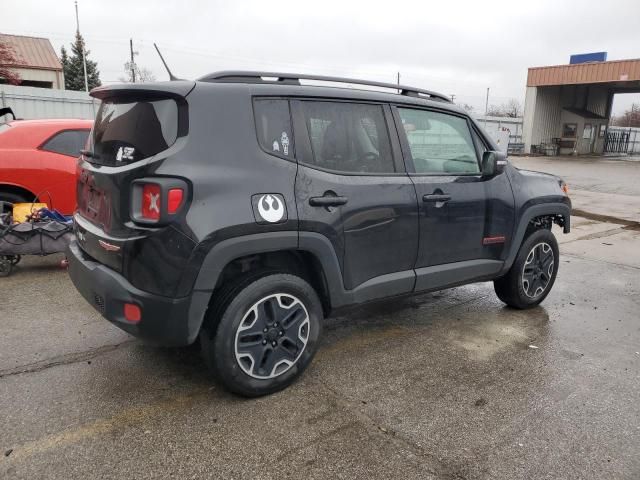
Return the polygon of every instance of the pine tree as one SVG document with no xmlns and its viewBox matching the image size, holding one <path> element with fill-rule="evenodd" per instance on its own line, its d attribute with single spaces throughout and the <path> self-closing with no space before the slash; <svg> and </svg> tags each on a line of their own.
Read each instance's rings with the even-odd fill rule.
<svg viewBox="0 0 640 480">
<path fill-rule="evenodd" d="M 63 68 L 65 80 L 65 88 L 68 90 L 85 91 L 84 75 L 82 51 L 85 49 L 85 43 L 83 38 L 78 31 L 76 33 L 75 41 L 71 46 L 71 56 L 68 55 L 64 46 L 61 50 L 61 61 Z M 101 85 L 97 63 L 88 58 L 90 52 L 85 50 L 87 77 L 89 89 L 96 87 Z"/>
<path fill-rule="evenodd" d="M 61 64 L 63 68 L 63 72 L 66 72 L 69 64 L 69 59 L 68 54 L 66 49 L 63 45 L 61 48 L 61 59 L 60 57 Z"/>
</svg>

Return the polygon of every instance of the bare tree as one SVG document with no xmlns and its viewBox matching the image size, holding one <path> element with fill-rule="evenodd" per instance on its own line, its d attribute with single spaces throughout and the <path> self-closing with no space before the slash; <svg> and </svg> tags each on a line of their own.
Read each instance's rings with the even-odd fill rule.
<svg viewBox="0 0 640 480">
<path fill-rule="evenodd" d="M 622 115 L 614 117 L 612 120 L 612 125 L 626 127 L 640 127 L 640 104 L 633 103 L 629 109 L 625 111 Z"/>
<path fill-rule="evenodd" d="M 133 83 L 133 72 L 135 72 L 135 81 L 140 83 L 151 82 L 155 81 L 156 79 L 155 75 L 147 68 L 141 67 L 136 64 L 129 61 L 124 64 L 124 66 L 126 77 L 120 77 L 119 80 L 126 83 Z"/>
<path fill-rule="evenodd" d="M 523 112 L 521 104 L 515 99 L 511 99 L 504 103 L 498 106 L 496 105 L 492 105 L 488 108 L 487 113 L 488 116 L 505 117 L 515 118 L 523 116 Z"/>
<path fill-rule="evenodd" d="M 474 112 L 474 108 L 472 105 L 465 103 L 458 105 L 468 113 L 470 114 Z"/>
<path fill-rule="evenodd" d="M 521 117 L 523 113 L 521 105 L 518 100 L 511 98 L 507 103 L 502 105 L 502 109 L 504 113 L 504 116 L 514 118 Z"/>
<path fill-rule="evenodd" d="M 487 116 L 491 116 L 500 117 L 504 116 L 501 107 L 496 105 L 490 105 L 487 110 L 486 113 Z"/>
<path fill-rule="evenodd" d="M 17 85 L 21 83 L 21 76 L 10 67 L 18 66 L 20 58 L 11 46 L 6 43 L 0 42 L 0 78 L 7 82 L 7 83 Z"/>
</svg>

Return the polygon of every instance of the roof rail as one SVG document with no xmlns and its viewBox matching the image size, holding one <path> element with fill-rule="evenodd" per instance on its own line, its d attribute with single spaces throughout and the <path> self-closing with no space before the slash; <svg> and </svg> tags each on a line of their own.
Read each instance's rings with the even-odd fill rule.
<svg viewBox="0 0 640 480">
<path fill-rule="evenodd" d="M 401 95 L 417 97 L 425 96 L 435 100 L 451 103 L 450 98 L 443 94 L 431 91 L 403 85 L 389 83 L 338 77 L 316 75 L 270 72 L 248 71 L 222 71 L 205 75 L 197 80 L 202 81 L 216 83 L 274 83 L 292 85 L 300 85 L 300 80 L 307 80 L 327 82 L 371 86 L 399 90 Z"/>
</svg>

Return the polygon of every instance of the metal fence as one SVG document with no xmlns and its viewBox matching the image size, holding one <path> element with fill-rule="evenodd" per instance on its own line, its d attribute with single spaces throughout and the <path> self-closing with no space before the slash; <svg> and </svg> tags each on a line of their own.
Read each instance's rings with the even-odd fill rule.
<svg viewBox="0 0 640 480">
<path fill-rule="evenodd" d="M 624 127 L 610 126 L 607 130 L 607 138 L 608 140 L 610 135 L 617 138 L 625 137 L 625 152 L 629 154 L 640 154 L 640 128 L 635 127 Z"/>
<path fill-rule="evenodd" d="M 70 118 L 93 119 L 99 105 L 99 101 L 90 97 L 88 93 L 74 91 L 16 86 L 0 84 L 0 107 L 11 107 L 17 118 L 26 119 L 51 118 Z M 0 117 L 0 123 L 10 120 L 10 116 Z"/>
</svg>

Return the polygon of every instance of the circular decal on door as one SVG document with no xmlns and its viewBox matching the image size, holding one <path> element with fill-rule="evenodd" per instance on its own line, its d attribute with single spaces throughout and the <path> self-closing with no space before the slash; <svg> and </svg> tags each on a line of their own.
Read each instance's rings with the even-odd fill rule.
<svg viewBox="0 0 640 480">
<path fill-rule="evenodd" d="M 258 195 L 254 195 L 254 212 L 257 213 L 256 218 L 257 222 L 277 223 L 286 219 L 286 210 L 283 197 L 279 194 L 260 194 Z"/>
</svg>

